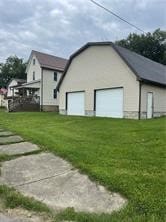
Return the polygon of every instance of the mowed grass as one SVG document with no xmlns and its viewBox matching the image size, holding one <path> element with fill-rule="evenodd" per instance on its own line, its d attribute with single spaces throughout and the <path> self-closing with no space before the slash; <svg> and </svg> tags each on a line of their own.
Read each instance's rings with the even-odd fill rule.
<svg viewBox="0 0 166 222">
<path fill-rule="evenodd" d="M 91 215 L 77 214 L 69 210 L 58 216 L 65 219 L 75 219 L 78 221 L 152 221 L 166 221 L 165 211 L 166 207 L 165 201 L 166 195 L 165 183 L 166 151 L 166 118 L 162 118 L 149 120 L 126 120 L 122 119 L 77 117 L 62 116 L 54 113 L 10 113 L 0 112 L 0 128 L 3 127 L 21 135 L 26 139 L 40 145 L 43 150 L 48 150 L 70 161 L 74 166 L 79 168 L 83 172 L 87 173 L 91 179 L 96 181 L 105 186 L 111 191 L 116 191 L 128 199 L 128 205 L 122 210 L 111 215 Z"/>
</svg>

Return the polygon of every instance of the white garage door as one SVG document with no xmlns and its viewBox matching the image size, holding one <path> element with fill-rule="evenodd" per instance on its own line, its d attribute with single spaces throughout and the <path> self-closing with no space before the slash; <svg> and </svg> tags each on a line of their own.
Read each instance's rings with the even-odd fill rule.
<svg viewBox="0 0 166 222">
<path fill-rule="evenodd" d="M 84 115 L 85 113 L 84 98 L 84 92 L 70 92 L 72 93 L 67 93 L 67 114 L 70 115 Z"/>
<path fill-rule="evenodd" d="M 109 89 L 97 90 L 96 93 L 96 116 L 111 117 L 118 118 L 122 118 L 123 116 L 123 89 L 121 88 L 117 88 L 115 89 Z"/>
</svg>

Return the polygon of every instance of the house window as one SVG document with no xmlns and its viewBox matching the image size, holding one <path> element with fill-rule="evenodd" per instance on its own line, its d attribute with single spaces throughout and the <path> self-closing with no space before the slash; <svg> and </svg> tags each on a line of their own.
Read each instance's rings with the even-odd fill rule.
<svg viewBox="0 0 166 222">
<path fill-rule="evenodd" d="M 57 97 L 57 90 L 55 88 L 53 94 L 54 99 L 58 98 Z"/>
<path fill-rule="evenodd" d="M 33 80 L 35 80 L 35 72 L 33 72 Z"/>
<path fill-rule="evenodd" d="M 35 59 L 33 59 L 33 65 L 35 65 Z"/>
<path fill-rule="evenodd" d="M 54 72 L 54 81 L 57 81 L 57 72 Z"/>
</svg>

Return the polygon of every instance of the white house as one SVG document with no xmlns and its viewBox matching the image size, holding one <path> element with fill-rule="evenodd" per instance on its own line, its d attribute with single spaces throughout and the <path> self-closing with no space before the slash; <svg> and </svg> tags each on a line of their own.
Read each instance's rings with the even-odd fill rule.
<svg viewBox="0 0 166 222">
<path fill-rule="evenodd" d="M 59 91 L 59 110 L 61 114 L 74 115 L 79 115 L 100 116 L 122 118 L 149 118 L 166 115 L 166 66 L 155 62 L 136 53 L 114 44 L 110 42 L 91 42 L 93 43 L 88 43 L 72 55 L 69 60 L 63 75 L 57 87 Z"/>
<path fill-rule="evenodd" d="M 15 87 L 18 87 L 22 85 L 22 84 L 26 82 L 26 80 L 22 79 L 13 79 L 15 78 L 11 79 L 9 83 L 8 82 L 7 91 L 7 97 L 8 99 L 13 97 L 17 97 L 19 94 L 19 90 Z"/>
<path fill-rule="evenodd" d="M 37 97 L 38 97 L 40 104 L 41 110 L 44 111 L 58 111 L 59 102 L 58 100 L 58 96 L 56 88 L 59 81 L 66 65 L 67 61 L 66 59 L 51 55 L 32 50 L 32 51 L 29 58 L 28 63 L 26 70 L 27 76 L 27 82 L 18 88 L 19 89 L 23 89 L 26 94 L 29 95 L 33 95 Z"/>
</svg>

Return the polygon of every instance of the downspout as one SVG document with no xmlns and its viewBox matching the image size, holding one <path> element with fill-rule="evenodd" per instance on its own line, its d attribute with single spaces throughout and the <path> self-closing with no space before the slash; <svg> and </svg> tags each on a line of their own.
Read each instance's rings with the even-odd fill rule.
<svg viewBox="0 0 166 222">
<path fill-rule="evenodd" d="M 139 79 L 139 116 L 138 117 L 140 121 L 141 117 L 141 97 L 142 91 L 141 93 L 142 87 L 142 83 Z"/>
<path fill-rule="evenodd" d="M 40 111 L 43 111 L 43 68 L 41 68 L 41 98 Z"/>
</svg>

